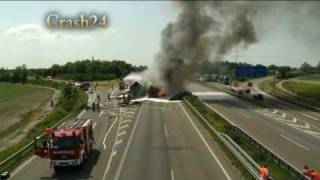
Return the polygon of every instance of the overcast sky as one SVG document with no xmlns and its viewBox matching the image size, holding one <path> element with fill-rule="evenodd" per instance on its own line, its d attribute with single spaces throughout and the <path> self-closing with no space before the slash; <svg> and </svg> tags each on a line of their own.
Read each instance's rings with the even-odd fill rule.
<svg viewBox="0 0 320 180">
<path fill-rule="evenodd" d="M 49 67 L 53 64 L 63 64 L 68 61 L 73 61 L 81 59 L 89 59 L 93 56 L 98 59 L 108 60 L 119 59 L 137 65 L 151 65 L 160 45 L 160 33 L 167 23 L 175 20 L 179 12 L 179 8 L 169 1 L 115 2 L 0 2 L 0 67 L 13 68 L 22 64 L 35 68 Z M 255 64 L 270 64 L 299 66 L 305 61 L 315 65 L 319 62 L 320 34 L 320 3 L 307 4 L 306 8 L 302 8 L 301 4 L 295 3 L 278 4 L 274 3 L 270 5 L 272 10 L 257 16 L 256 27 L 259 41 L 246 49 L 240 46 L 238 47 L 239 61 Z M 104 13 L 109 16 L 110 23 L 108 28 L 81 32 L 73 30 L 56 31 L 47 29 L 44 23 L 46 14 L 50 11 L 58 11 L 61 15 L 70 16 L 76 16 L 81 12 L 89 13 L 91 12 Z M 235 50 L 224 59 L 235 61 Z"/>
</svg>

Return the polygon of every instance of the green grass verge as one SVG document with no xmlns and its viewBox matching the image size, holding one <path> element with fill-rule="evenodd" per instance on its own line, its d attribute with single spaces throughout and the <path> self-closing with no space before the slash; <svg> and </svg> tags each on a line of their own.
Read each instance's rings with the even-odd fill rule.
<svg viewBox="0 0 320 180">
<path fill-rule="evenodd" d="M 313 107 L 320 107 L 320 99 L 319 101 L 320 95 L 319 96 L 320 90 L 319 91 L 320 86 L 320 83 L 309 83 L 307 80 L 306 83 L 299 81 L 295 82 L 294 80 L 285 82 L 283 83 L 283 87 L 289 91 L 290 91 L 297 94 L 297 96 L 294 96 L 288 93 L 283 91 L 276 87 L 274 91 L 273 88 L 273 83 L 271 79 L 266 79 L 268 80 L 263 81 L 259 86 L 262 90 L 278 98 L 303 107 L 306 108 L 313 109 Z"/>
<path fill-rule="evenodd" d="M 82 91 L 75 88 L 70 88 L 66 94 L 65 89 L 61 95 L 60 100 L 59 102 L 47 116 L 45 119 L 44 119 L 29 131 L 23 139 L 16 144 L 13 145 L 0 152 L 0 162 L 1 162 L 13 154 L 26 145 L 32 141 L 34 137 L 39 135 L 43 132 L 46 127 L 50 127 L 57 123 L 58 121 L 71 114 L 79 111 L 81 106 L 86 102 L 88 97 L 87 97 L 86 93 Z M 26 156 L 20 158 L 19 161 L 23 160 Z M 0 172 L 4 170 L 6 170 L 6 168 L 2 169 L 0 169 Z"/>
<path fill-rule="evenodd" d="M 186 98 L 204 118 L 214 127 L 217 131 L 225 133 L 230 137 L 250 156 L 260 165 L 267 164 L 272 177 L 279 180 L 286 180 L 295 179 L 289 174 L 288 174 L 286 170 L 282 168 L 268 156 L 263 152 L 259 149 L 246 138 L 241 136 L 235 131 L 233 126 L 201 102 L 197 97 L 193 96 L 188 96 Z M 221 147 L 225 151 L 232 162 L 236 167 L 238 167 L 241 172 L 246 179 L 251 177 L 243 166 L 231 152 L 227 149 L 221 141 L 220 143 Z M 213 133 L 213 138 L 217 139 Z"/>
<path fill-rule="evenodd" d="M 320 81 L 320 74 L 311 74 L 313 75 L 308 75 L 299 77 L 296 79 L 303 80 L 318 81 Z"/>
<path fill-rule="evenodd" d="M 301 81 L 297 82 L 289 80 L 290 81 L 287 81 L 282 84 L 284 88 L 302 98 L 318 101 L 320 102 L 320 83 L 316 83 L 302 82 Z"/>
</svg>

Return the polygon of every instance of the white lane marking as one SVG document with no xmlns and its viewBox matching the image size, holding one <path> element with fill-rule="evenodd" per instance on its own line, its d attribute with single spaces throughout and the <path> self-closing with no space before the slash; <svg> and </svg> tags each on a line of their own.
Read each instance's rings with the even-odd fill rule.
<svg viewBox="0 0 320 180">
<path fill-rule="evenodd" d="M 19 166 L 11 173 L 11 177 L 14 177 L 17 173 L 18 175 L 18 172 L 25 168 L 30 162 L 31 164 L 31 160 L 32 161 L 37 157 L 34 155 L 26 161 L 21 165 Z"/>
<path fill-rule="evenodd" d="M 300 128 L 309 129 L 310 129 L 310 125 L 307 123 L 304 125 L 292 124 L 288 124 L 288 125 Z"/>
<path fill-rule="evenodd" d="M 294 123 L 298 122 L 297 121 L 297 118 L 293 118 L 292 121 Z"/>
<path fill-rule="evenodd" d="M 117 138 L 117 136 L 116 136 L 113 144 L 111 156 L 109 157 L 107 165 L 105 170 L 103 176 L 102 180 L 105 180 L 108 172 L 110 168 L 113 157 L 117 154 L 117 151 L 115 149 Z M 119 116 L 121 116 L 121 108 L 120 111 Z M 118 129 L 120 124 L 121 123 L 118 123 Z M 116 120 L 118 120 L 118 117 L 116 117 Z M 113 128 L 113 125 L 116 123 L 113 123 L 112 126 Z M 106 149 L 105 144 L 104 145 L 105 148 L 103 149 Z M 109 131 L 111 129 L 110 127 Z M 118 131 L 117 132 L 118 134 Z"/>
<path fill-rule="evenodd" d="M 273 112 L 273 114 L 276 114 L 278 111 L 276 108 Z"/>
<path fill-rule="evenodd" d="M 284 118 L 286 117 L 286 113 L 283 113 L 281 117 Z"/>
<path fill-rule="evenodd" d="M 280 136 L 287 140 L 296 145 L 307 151 L 309 151 L 309 149 L 302 145 L 293 140 L 286 136 L 282 135 Z"/>
<path fill-rule="evenodd" d="M 133 128 L 130 135 L 128 142 L 126 145 L 126 146 L 125 150 L 118 167 L 116 173 L 114 177 L 114 180 L 118 180 L 120 177 L 121 172 L 126 158 L 130 147 L 132 143 L 132 140 L 136 130 L 137 126 L 138 122 L 139 123 L 141 116 L 144 105 L 142 104 L 141 108 L 138 115 Z"/>
<path fill-rule="evenodd" d="M 318 132 L 316 132 L 308 130 L 304 130 L 304 132 L 310 133 L 313 134 L 320 135 L 320 133 Z"/>
<path fill-rule="evenodd" d="M 119 127 L 119 131 L 125 128 L 129 128 L 129 125 L 127 124 Z"/>
<path fill-rule="evenodd" d="M 309 118 L 314 120 L 319 121 L 320 119 L 317 118 L 307 114 L 303 113 L 301 113 L 302 115 Z"/>
<path fill-rule="evenodd" d="M 78 119 L 81 118 L 86 111 L 87 110 L 82 110 L 77 117 Z"/>
<path fill-rule="evenodd" d="M 112 156 L 115 156 L 117 154 L 117 150 L 116 150 L 112 152 Z M 104 178 L 103 177 L 103 179 L 104 179 Z"/>
<path fill-rule="evenodd" d="M 101 117 L 104 112 L 105 111 L 101 111 L 99 114 L 99 117 Z"/>
<path fill-rule="evenodd" d="M 241 112 L 239 112 L 240 114 L 248 119 L 251 118 L 249 116 Z"/>
<path fill-rule="evenodd" d="M 94 122 L 93 125 L 93 129 L 96 127 L 97 123 L 98 122 Z"/>
<path fill-rule="evenodd" d="M 132 121 L 130 120 L 124 120 L 120 122 L 120 124 L 129 123 Z"/>
<path fill-rule="evenodd" d="M 165 122 L 164 125 L 164 133 L 167 138 L 168 136 L 168 134 Z"/>
<path fill-rule="evenodd" d="M 124 141 L 121 139 L 117 141 L 116 142 L 117 146 L 118 145 L 122 143 Z"/>
<path fill-rule="evenodd" d="M 228 180 L 231 180 L 231 178 L 227 172 L 224 168 L 219 160 L 213 152 L 208 144 L 202 135 L 199 130 L 194 123 L 189 115 L 186 111 L 184 107 L 183 107 L 181 103 L 178 104 L 181 106 L 181 107 L 183 111 L 196 131 L 197 132 L 201 139 L 204 143 L 212 156 L 216 161 L 219 166 Z"/>
<path fill-rule="evenodd" d="M 104 137 L 103 142 L 104 149 L 106 149 L 105 141 L 108 135 L 113 127 L 116 123 L 118 119 L 116 118 L 115 122 L 114 120 L 111 126 L 108 130 Z"/>
<path fill-rule="evenodd" d="M 175 180 L 174 172 L 171 168 L 170 172 L 171 180 Z"/>
<path fill-rule="evenodd" d="M 121 136 L 126 134 L 127 132 L 128 131 L 124 131 L 117 134 L 119 135 L 116 136 Z"/>
</svg>

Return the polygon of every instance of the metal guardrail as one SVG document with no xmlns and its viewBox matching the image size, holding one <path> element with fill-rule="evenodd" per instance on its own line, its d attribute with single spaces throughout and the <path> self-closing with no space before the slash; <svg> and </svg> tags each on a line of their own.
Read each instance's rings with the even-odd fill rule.
<svg viewBox="0 0 320 180">
<path fill-rule="evenodd" d="M 241 128 L 236 126 L 223 115 L 219 112 L 215 111 L 217 110 L 211 109 L 223 119 L 230 123 L 230 124 L 236 133 L 237 133 L 243 137 L 247 138 L 250 142 L 256 146 L 260 151 L 265 152 L 267 156 L 271 157 L 279 166 L 285 169 L 286 169 L 287 172 L 292 174 L 296 179 L 301 180 L 310 180 L 310 178 L 309 178 L 304 175 L 303 175 L 301 171 L 297 169 L 292 165 L 288 162 L 275 153 L 270 149 L 262 143 L 248 134 L 246 131 Z M 190 103 L 185 98 L 185 102 L 193 109 L 194 109 Z M 201 115 L 200 113 L 196 113 L 201 116 L 201 119 L 205 120 Z M 207 125 L 209 124 L 210 125 L 207 121 L 206 123 Z"/>
<path fill-rule="evenodd" d="M 229 150 L 241 163 L 248 171 L 252 176 L 253 178 L 258 179 L 259 177 L 259 167 L 256 162 L 254 162 L 252 158 L 242 150 L 239 146 L 235 146 L 236 144 L 229 136 L 223 133 L 219 132 L 202 116 L 191 104 L 188 100 L 184 99 L 184 100 L 189 107 L 194 111 L 207 126 L 218 138 Z M 241 149 L 241 151 L 238 150 Z"/>
<path fill-rule="evenodd" d="M 26 158 L 32 152 L 33 148 L 34 140 L 32 140 L 32 141 L 23 147 L 15 153 L 0 163 L 0 170 L 5 171 L 12 171 L 15 166 L 22 160 Z M 52 128 L 53 129 L 60 125 L 61 123 L 74 116 L 74 114 L 71 114 L 62 119 L 50 128 Z M 39 136 L 42 137 L 43 137 L 44 133 L 43 133 Z"/>
</svg>

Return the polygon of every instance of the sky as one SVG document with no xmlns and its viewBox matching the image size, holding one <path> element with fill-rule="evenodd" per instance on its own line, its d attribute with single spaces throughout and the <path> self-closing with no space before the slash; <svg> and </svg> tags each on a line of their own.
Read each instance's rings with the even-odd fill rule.
<svg viewBox="0 0 320 180">
<path fill-rule="evenodd" d="M 30 2 L 0 2 L 0 67 L 12 68 L 24 64 L 33 68 L 46 68 L 54 64 L 65 64 L 66 62 L 92 58 L 104 60 L 123 60 L 136 65 L 152 65 L 155 56 L 159 49 L 162 29 L 170 22 L 174 21 L 180 12 L 179 7 L 168 1 L 154 1 L 128 2 L 124 1 L 114 2 L 110 1 L 104 2 L 73 2 L 42 2 L 38 1 Z M 266 64 L 287 65 L 299 67 L 304 61 L 316 66 L 320 59 L 319 55 L 320 41 L 320 18 L 319 13 L 311 10 L 320 8 L 320 3 L 312 4 L 312 8 L 299 11 L 299 4 L 291 4 L 281 5 L 273 4 L 272 13 L 266 13 L 257 18 L 256 22 L 257 28 L 258 42 L 246 48 L 238 46 L 238 61 L 256 64 Z M 83 31 L 75 30 L 50 30 L 44 24 L 47 13 L 55 11 L 64 16 L 76 17 L 81 12 L 89 14 L 93 12 L 107 15 L 109 24 L 106 29 L 100 29 Z M 235 62 L 236 49 L 223 59 Z"/>
</svg>

